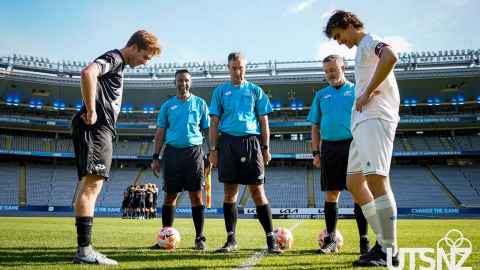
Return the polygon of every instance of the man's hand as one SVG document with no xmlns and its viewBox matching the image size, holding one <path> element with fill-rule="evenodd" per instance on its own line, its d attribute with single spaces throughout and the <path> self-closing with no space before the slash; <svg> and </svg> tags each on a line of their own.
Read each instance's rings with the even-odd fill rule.
<svg viewBox="0 0 480 270">
<path fill-rule="evenodd" d="M 208 156 L 204 163 L 204 176 L 206 177 L 211 173 L 212 165 L 210 161 L 210 154 L 208 154 Z"/>
<path fill-rule="evenodd" d="M 161 165 L 160 160 L 156 159 L 152 161 L 151 166 L 153 173 L 155 176 L 155 177 L 159 178 L 160 176 Z"/>
<path fill-rule="evenodd" d="M 370 94 L 369 94 L 366 92 L 359 97 L 356 101 L 356 111 L 361 112 L 362 112 L 363 106 L 367 105 L 372 99 L 375 95 L 379 95 L 380 93 L 380 91 L 374 91 Z"/>
<path fill-rule="evenodd" d="M 321 164 L 321 160 L 320 155 L 316 154 L 318 155 L 315 155 L 313 160 L 313 164 L 316 168 L 320 168 Z"/>
<path fill-rule="evenodd" d="M 218 150 L 214 150 L 216 151 L 210 151 L 209 155 L 209 159 L 211 167 L 216 168 L 218 164 L 217 165 L 218 159 Z"/>
<path fill-rule="evenodd" d="M 262 152 L 263 159 L 265 167 L 266 166 L 268 166 L 268 165 L 271 160 L 271 154 L 269 150 L 270 149 L 263 149 Z"/>
<path fill-rule="evenodd" d="M 87 111 L 87 112 L 81 115 L 82 120 L 83 120 L 86 125 L 91 125 L 95 124 L 97 120 L 97 116 L 96 111 Z"/>
</svg>

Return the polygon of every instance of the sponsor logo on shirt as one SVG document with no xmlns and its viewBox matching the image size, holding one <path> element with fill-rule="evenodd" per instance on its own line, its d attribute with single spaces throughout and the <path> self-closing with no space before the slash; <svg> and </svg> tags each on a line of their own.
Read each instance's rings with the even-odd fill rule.
<svg viewBox="0 0 480 270">
<path fill-rule="evenodd" d="M 106 167 L 104 164 L 96 164 L 94 168 L 95 168 L 95 171 L 100 172 L 101 172 L 105 171 Z"/>
<path fill-rule="evenodd" d="M 346 91 L 345 93 L 344 91 L 344 96 L 352 96 L 352 91 Z"/>
<path fill-rule="evenodd" d="M 174 105 L 170 107 L 171 110 L 175 110 L 178 106 L 176 105 Z"/>
<path fill-rule="evenodd" d="M 227 96 L 231 95 L 233 93 L 231 91 L 227 91 L 227 93 L 226 91 L 224 95 Z"/>
</svg>

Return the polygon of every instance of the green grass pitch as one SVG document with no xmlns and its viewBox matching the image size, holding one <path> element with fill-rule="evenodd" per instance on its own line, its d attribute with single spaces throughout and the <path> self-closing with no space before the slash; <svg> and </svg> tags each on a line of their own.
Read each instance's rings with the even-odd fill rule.
<svg viewBox="0 0 480 270">
<path fill-rule="evenodd" d="M 147 250 L 148 246 L 152 245 L 161 224 L 161 220 L 123 220 L 119 218 L 95 218 L 93 240 L 95 247 L 112 258 L 118 260 L 120 264 L 116 269 L 271 269 L 350 269 L 352 263 L 358 256 L 358 235 L 355 220 L 340 220 L 338 226 L 345 239 L 341 253 L 333 255 L 316 255 L 318 247 L 316 239 L 318 233 L 324 226 L 324 220 L 274 220 L 274 225 L 289 228 L 296 226 L 293 232 L 295 241 L 292 249 L 279 256 L 267 255 L 261 252 L 265 245 L 265 237 L 258 221 L 251 219 L 240 219 L 237 226 L 237 237 L 240 250 L 231 254 L 217 254 L 212 251 L 221 246 L 225 240 L 224 224 L 222 219 L 207 219 L 205 225 L 205 233 L 209 250 L 205 252 L 193 250 L 194 230 L 191 219 L 177 218 L 174 225 L 181 233 L 182 239 L 180 247 L 172 252 Z M 57 217 L 51 218 L 36 217 L 30 218 L 0 217 L 0 269 L 103 269 L 112 267 L 73 265 L 71 261 L 75 251 L 76 241 L 74 219 Z M 472 242 L 473 250 L 465 265 L 476 269 L 480 269 L 480 220 L 398 220 L 398 237 L 400 247 L 422 247 L 435 248 L 437 241 L 451 229 L 459 229 Z"/>
</svg>

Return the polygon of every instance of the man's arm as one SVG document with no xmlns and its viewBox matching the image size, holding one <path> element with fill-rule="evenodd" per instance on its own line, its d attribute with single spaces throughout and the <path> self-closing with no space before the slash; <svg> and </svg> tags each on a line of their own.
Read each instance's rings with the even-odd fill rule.
<svg viewBox="0 0 480 270">
<path fill-rule="evenodd" d="M 154 154 L 160 154 L 160 152 L 163 146 L 164 142 L 165 128 L 158 128 L 156 134 L 154 138 L 155 144 L 154 150 Z"/>
<path fill-rule="evenodd" d="M 95 100 L 96 96 L 96 90 L 98 79 L 100 75 L 100 71 L 99 67 L 97 63 L 91 63 L 85 68 L 81 71 L 81 91 L 83 99 L 84 100 L 87 112 L 86 114 L 82 115 L 82 118 L 87 125 L 93 125 L 97 120 Z"/>
<path fill-rule="evenodd" d="M 379 61 L 376 67 L 374 74 L 366 88 L 364 93 L 358 99 L 356 105 L 356 110 L 361 111 L 361 107 L 367 104 L 371 97 L 372 97 L 372 93 L 380 94 L 376 92 L 377 87 L 386 79 L 388 75 L 393 69 L 398 59 L 395 53 L 389 46 L 385 46 L 382 50 Z"/>
<path fill-rule="evenodd" d="M 312 146 L 312 154 L 314 159 L 313 163 L 316 168 L 320 167 L 320 155 L 321 143 L 322 143 L 321 139 L 320 128 L 319 124 L 312 124 L 311 130 Z"/>
<path fill-rule="evenodd" d="M 218 152 L 217 145 L 218 135 L 218 131 L 219 117 L 214 115 L 211 115 L 211 120 L 209 130 L 209 150 L 210 154 L 209 156 L 210 162 L 213 167 L 217 167 Z"/>
<path fill-rule="evenodd" d="M 321 141 L 320 128 L 319 124 L 312 124 L 311 132 L 312 144 L 312 151 L 320 151 L 321 147 Z"/>
<path fill-rule="evenodd" d="M 158 128 L 154 139 L 155 143 L 154 149 L 154 153 L 152 157 L 153 158 L 151 166 L 154 174 L 158 178 L 160 174 L 161 163 L 160 165 L 159 155 L 163 146 L 164 142 L 165 128 Z"/>
<path fill-rule="evenodd" d="M 261 131 L 261 145 L 264 162 L 265 166 L 270 162 L 271 158 L 270 150 L 269 146 L 270 138 L 270 131 L 268 121 L 268 115 L 261 115 L 263 116 L 259 116 L 260 127 Z"/>
</svg>

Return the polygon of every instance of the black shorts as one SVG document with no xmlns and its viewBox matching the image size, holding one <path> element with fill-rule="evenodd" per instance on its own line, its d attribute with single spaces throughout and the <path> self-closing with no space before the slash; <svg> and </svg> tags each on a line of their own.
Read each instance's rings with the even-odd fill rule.
<svg viewBox="0 0 480 270">
<path fill-rule="evenodd" d="M 265 175 L 263 158 L 259 140 L 257 136 L 253 135 L 247 136 L 233 136 L 224 133 L 220 136 L 218 148 L 218 159 L 219 181 L 225 183 L 248 185 L 257 185 L 265 183 Z"/>
<path fill-rule="evenodd" d="M 164 151 L 162 161 L 163 159 L 163 167 L 164 183 L 163 190 L 167 193 L 177 193 L 186 190 L 190 192 L 195 192 L 201 190 L 204 178 L 203 174 L 204 168 L 203 151 L 201 146 L 196 146 L 184 148 L 178 148 L 168 145 L 167 145 Z"/>
<path fill-rule="evenodd" d="M 75 159 L 79 181 L 86 175 L 96 175 L 104 177 L 106 181 L 109 177 L 112 159 L 113 149 L 112 141 L 113 137 L 113 131 L 105 125 L 98 123 L 91 125 L 86 125 L 78 113 L 72 120 L 72 133 L 75 155 Z"/>
<path fill-rule="evenodd" d="M 346 180 L 348 160 L 349 150 L 351 139 L 347 140 L 335 141 L 322 141 L 321 150 L 321 191 L 340 191 L 346 189 Z"/>
</svg>

